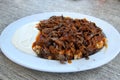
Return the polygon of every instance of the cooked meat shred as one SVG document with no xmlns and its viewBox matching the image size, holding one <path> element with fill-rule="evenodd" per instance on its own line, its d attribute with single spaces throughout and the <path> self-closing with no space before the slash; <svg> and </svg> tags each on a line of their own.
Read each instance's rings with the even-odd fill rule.
<svg viewBox="0 0 120 80">
<path fill-rule="evenodd" d="M 84 58 L 88 59 L 90 55 L 91 55 L 98 51 L 105 46 L 106 42 L 106 38 L 102 32 L 102 31 L 99 27 L 98 28 L 94 22 L 91 22 L 85 19 L 73 19 L 69 17 L 57 16 L 53 16 L 46 20 L 44 20 L 39 22 L 36 27 L 39 31 L 39 33 L 36 38 L 36 41 L 34 42 L 32 47 L 35 52 L 36 52 L 39 57 L 47 59 L 55 60 L 59 60 L 61 63 L 65 63 L 65 61 L 69 61 L 70 63 L 70 60 Z"/>
</svg>

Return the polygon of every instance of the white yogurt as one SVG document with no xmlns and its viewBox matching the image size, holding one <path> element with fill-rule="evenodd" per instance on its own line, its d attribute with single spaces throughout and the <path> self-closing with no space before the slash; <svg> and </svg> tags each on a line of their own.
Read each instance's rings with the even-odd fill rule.
<svg viewBox="0 0 120 80">
<path fill-rule="evenodd" d="M 37 27 L 36 29 L 35 26 L 38 22 L 33 22 L 35 23 L 30 23 L 23 26 L 18 29 L 14 34 L 12 39 L 12 43 L 15 47 L 21 51 L 24 51 L 22 52 L 26 53 L 36 56 L 36 54 L 32 49 L 32 45 L 35 40 L 38 33 Z"/>
</svg>

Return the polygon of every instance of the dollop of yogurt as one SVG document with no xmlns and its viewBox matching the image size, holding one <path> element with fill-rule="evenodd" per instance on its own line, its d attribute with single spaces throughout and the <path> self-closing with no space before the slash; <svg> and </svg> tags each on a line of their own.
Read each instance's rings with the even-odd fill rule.
<svg viewBox="0 0 120 80">
<path fill-rule="evenodd" d="M 24 52 L 25 53 L 30 54 L 36 56 L 36 54 L 32 49 L 32 45 L 35 40 L 37 35 L 39 31 L 39 29 L 38 31 L 36 27 L 35 29 L 35 27 L 38 22 L 32 22 L 34 23 L 30 23 L 25 25 L 21 27 L 17 30 L 16 31 L 13 36 L 12 40 L 12 44 L 19 50 Z"/>
</svg>

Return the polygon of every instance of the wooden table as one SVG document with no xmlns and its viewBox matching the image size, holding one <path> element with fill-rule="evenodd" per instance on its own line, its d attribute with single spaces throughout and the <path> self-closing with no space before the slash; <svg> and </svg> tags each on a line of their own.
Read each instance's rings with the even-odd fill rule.
<svg viewBox="0 0 120 80">
<path fill-rule="evenodd" d="M 26 16 L 38 13 L 47 12 L 59 11 L 74 12 L 85 14 L 97 17 L 106 21 L 113 25 L 120 33 L 120 1 L 118 0 L 0 0 L 0 32 L 2 32 L 5 27 L 14 21 L 16 21 L 16 20 Z M 4 56 L 4 55 L 0 50 L 0 80 L 120 80 L 120 54 L 113 60 L 107 64 L 103 66 L 92 70 L 74 73 L 66 73 L 62 74 L 56 73 L 49 73 L 37 71 L 25 68 L 14 63 Z"/>
</svg>

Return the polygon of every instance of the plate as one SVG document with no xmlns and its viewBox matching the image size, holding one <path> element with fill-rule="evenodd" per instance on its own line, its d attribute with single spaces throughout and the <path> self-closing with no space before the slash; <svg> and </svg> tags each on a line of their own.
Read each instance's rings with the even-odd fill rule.
<svg viewBox="0 0 120 80">
<path fill-rule="evenodd" d="M 22 66 L 32 69 L 40 71 L 51 72 L 60 72 L 58 73 L 73 72 L 82 71 L 96 68 L 101 66 L 109 62 L 116 57 L 120 50 L 120 35 L 118 31 L 110 24 L 100 19 L 90 16 L 82 14 L 77 13 L 65 12 L 50 12 L 48 13 L 42 13 L 29 16 L 25 17 L 14 22 L 9 25 L 5 28 L 1 34 L 0 39 L 0 46 L 2 51 L 6 57 L 7 57 L 14 62 Z M 78 60 L 72 60 L 72 63 L 70 64 L 68 63 L 64 64 L 60 64 L 59 61 L 51 60 L 50 60 L 39 58 L 35 56 L 27 54 L 15 48 L 15 47 L 11 42 L 11 40 L 16 30 L 22 26 L 23 26 L 29 23 L 35 22 L 46 19 L 54 15 L 59 16 L 63 15 L 64 16 L 68 16 L 73 18 L 77 18 L 82 19 L 80 18 L 85 18 L 90 21 L 95 22 L 97 26 L 99 26 L 103 31 L 107 38 L 108 42 L 107 41 L 108 47 L 106 48 L 104 48 L 95 54 L 90 56 L 90 58 L 91 59 L 87 60 L 83 58 Z"/>
</svg>

